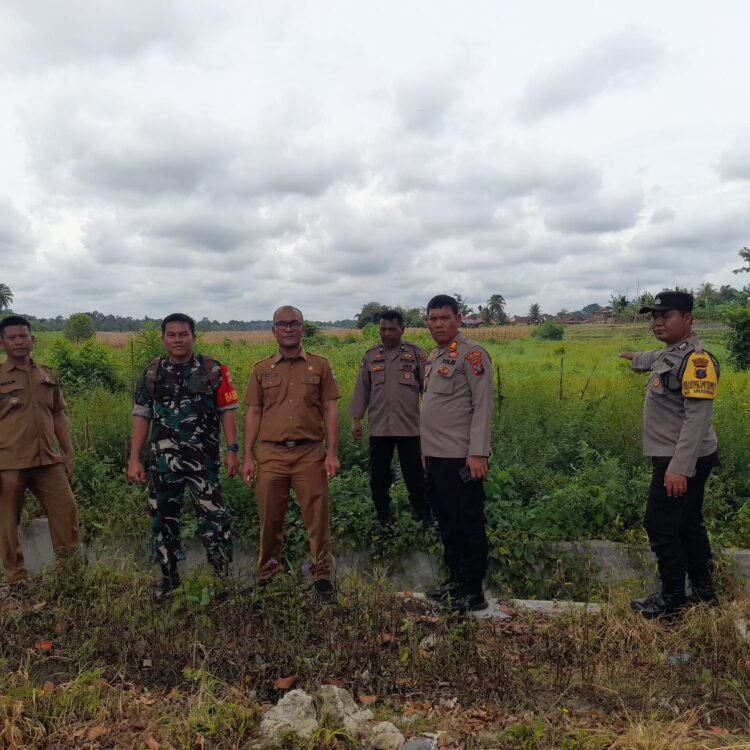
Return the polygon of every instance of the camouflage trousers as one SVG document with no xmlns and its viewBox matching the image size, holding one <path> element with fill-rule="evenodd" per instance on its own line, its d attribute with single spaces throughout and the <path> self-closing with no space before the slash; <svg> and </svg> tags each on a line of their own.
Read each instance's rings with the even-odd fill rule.
<svg viewBox="0 0 750 750">
<path fill-rule="evenodd" d="M 232 559 L 232 543 L 229 514 L 223 503 L 218 473 L 212 470 L 186 473 L 153 470 L 149 471 L 148 492 L 148 512 L 151 522 L 154 546 L 154 559 L 165 569 L 174 570 L 177 561 L 185 558 L 181 548 L 180 523 L 185 488 L 192 499 L 198 521 L 198 533 L 206 551 L 208 561 L 217 572 L 225 572 L 228 564 Z"/>
</svg>

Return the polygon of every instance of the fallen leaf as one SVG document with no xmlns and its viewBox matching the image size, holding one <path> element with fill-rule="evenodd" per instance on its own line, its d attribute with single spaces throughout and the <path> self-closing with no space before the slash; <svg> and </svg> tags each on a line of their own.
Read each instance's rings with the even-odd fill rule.
<svg viewBox="0 0 750 750">
<path fill-rule="evenodd" d="M 328 678 L 323 681 L 323 685 L 324 684 L 332 685 L 339 688 L 345 688 L 346 680 L 339 678 Z"/>
<path fill-rule="evenodd" d="M 717 726 L 709 726 L 710 730 L 714 733 L 721 736 L 726 735 L 728 734 L 727 730 L 721 727 Z"/>
<path fill-rule="evenodd" d="M 71 735 L 73 739 L 78 739 L 82 737 L 86 734 L 86 729 L 81 728 L 81 729 L 74 730 Z"/>
<path fill-rule="evenodd" d="M 48 693 L 53 692 L 55 688 L 55 684 L 51 681 L 48 681 L 44 682 L 43 687 L 44 692 Z"/>
<path fill-rule="evenodd" d="M 378 637 L 378 642 L 383 645 L 390 643 L 398 642 L 395 635 L 388 633 L 381 633 Z"/>
<path fill-rule="evenodd" d="M 361 703 L 365 705 L 369 705 L 374 703 L 378 700 L 378 696 L 374 695 L 358 694 L 358 698 Z"/>
<path fill-rule="evenodd" d="M 410 683 L 409 679 L 405 678 L 398 678 L 395 680 L 395 684 L 399 686 L 402 686 L 410 684 Z"/>
<path fill-rule="evenodd" d="M 36 648 L 41 651 L 51 652 L 53 648 L 53 644 L 52 641 L 48 640 L 41 640 L 36 643 Z"/>
<path fill-rule="evenodd" d="M 148 749 L 151 750 L 157 750 L 160 746 L 159 742 L 151 735 L 149 735 L 145 742 Z"/>
<path fill-rule="evenodd" d="M 111 729 L 102 726 L 92 727 L 92 728 L 88 730 L 87 736 L 88 740 L 92 741 L 97 739 L 110 733 Z"/>
<path fill-rule="evenodd" d="M 297 676 L 289 676 L 287 677 L 281 677 L 276 679 L 273 683 L 273 687 L 277 689 L 283 690 L 291 688 L 296 682 Z"/>
</svg>

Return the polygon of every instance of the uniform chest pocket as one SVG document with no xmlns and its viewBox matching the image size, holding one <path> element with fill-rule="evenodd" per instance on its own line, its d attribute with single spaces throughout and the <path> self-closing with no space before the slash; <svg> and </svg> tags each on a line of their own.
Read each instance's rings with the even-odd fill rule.
<svg viewBox="0 0 750 750">
<path fill-rule="evenodd" d="M 664 362 L 659 362 L 653 367 L 651 376 L 648 385 L 648 390 L 655 394 L 664 394 L 668 389 L 669 381 L 675 377 L 672 373 L 673 366 Z"/>
<path fill-rule="evenodd" d="M 212 395 L 212 391 L 210 383 L 207 378 L 200 375 L 192 375 L 187 382 L 187 389 L 190 394 Z"/>
<path fill-rule="evenodd" d="M 385 366 L 381 364 L 375 364 L 370 367 L 371 383 L 374 386 L 379 386 L 385 384 Z"/>
<path fill-rule="evenodd" d="M 26 401 L 24 389 L 19 384 L 14 382 L 0 386 L 0 415 L 4 415 L 9 413 L 13 409 L 23 405 Z"/>
<path fill-rule="evenodd" d="M 312 386 L 317 386 L 321 383 L 321 378 L 320 374 L 312 372 L 307 372 L 302 376 L 302 381 L 305 385 Z"/>
<path fill-rule="evenodd" d="M 455 385 L 454 380 L 452 376 L 443 376 L 439 374 L 439 371 L 434 371 L 429 380 L 428 391 L 432 393 L 445 394 L 449 394 L 453 393 Z"/>
<path fill-rule="evenodd" d="M 264 373 L 262 377 L 261 383 L 262 389 L 278 387 L 281 382 L 281 378 L 279 374 L 274 372 Z"/>
<path fill-rule="evenodd" d="M 416 372 L 416 368 L 412 365 L 408 364 L 400 366 L 399 375 L 399 383 L 404 385 L 411 386 L 417 385 Z"/>
</svg>

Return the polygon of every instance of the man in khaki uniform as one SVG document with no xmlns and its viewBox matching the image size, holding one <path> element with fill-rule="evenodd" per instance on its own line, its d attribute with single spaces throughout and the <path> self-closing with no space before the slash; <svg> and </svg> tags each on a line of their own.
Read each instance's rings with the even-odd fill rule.
<svg viewBox="0 0 750 750">
<path fill-rule="evenodd" d="M 712 354 L 704 349 L 698 337 L 692 333 L 693 296 L 680 292 L 662 292 L 653 303 L 641 309 L 641 313 L 650 312 L 652 332 L 666 347 L 644 352 L 624 352 L 620 356 L 631 361 L 633 371 L 650 373 L 644 407 L 643 452 L 652 461 L 653 473 L 644 522 L 652 550 L 656 556 L 663 591 L 631 602 L 631 608 L 649 619 L 673 615 L 689 603 L 685 591 L 686 573 L 691 583 L 691 603 L 706 602 L 710 607 L 717 604 L 710 568 L 711 552 L 702 514 L 705 484 L 713 468 L 719 466 L 716 435 L 710 422 L 718 386 L 719 366 Z"/>
<path fill-rule="evenodd" d="M 403 477 L 415 516 L 427 529 L 432 523 L 431 513 L 427 504 L 419 438 L 419 401 L 423 388 L 425 356 L 420 347 L 402 340 L 404 329 L 403 316 L 396 310 L 382 313 L 379 324 L 381 345 L 369 349 L 364 356 L 355 386 L 349 413 L 353 420 L 352 435 L 356 441 L 362 438 L 362 418 L 368 413 L 369 450 L 370 456 L 370 486 L 378 520 L 383 526 L 391 521 L 389 490 L 393 481 L 391 467 L 394 451 L 397 447 Z"/>
<path fill-rule="evenodd" d="M 255 479 L 256 469 L 253 456 L 256 440 L 261 439 L 255 454 L 258 462 L 256 491 L 261 529 L 258 569 L 261 585 L 267 583 L 281 568 L 283 526 L 292 486 L 295 492 L 308 533 L 315 589 L 322 602 L 332 602 L 336 597 L 331 580 L 331 539 L 329 513 L 328 480 L 338 473 L 340 466 L 337 452 L 338 438 L 337 400 L 340 394 L 327 359 L 303 351 L 301 341 L 304 330 L 302 313 L 296 308 L 284 305 L 273 314 L 274 334 L 279 346 L 279 352 L 257 363 L 252 372 L 246 389 L 245 402 L 248 408 L 245 424 L 243 478 L 248 485 Z"/>
<path fill-rule="evenodd" d="M 447 295 L 437 295 L 427 305 L 428 328 L 437 345 L 429 356 L 425 370 L 425 391 L 421 415 L 420 436 L 426 471 L 427 491 L 444 545 L 444 559 L 449 575 L 446 581 L 427 593 L 430 598 L 447 603 L 452 610 L 475 611 L 488 607 L 483 592 L 483 581 L 487 565 L 488 545 L 485 528 L 483 480 L 487 473 L 493 408 L 491 359 L 484 349 L 459 333 L 461 317 L 456 299 Z"/>
<path fill-rule="evenodd" d="M 76 550 L 78 543 L 77 510 L 69 482 L 73 464 L 73 454 L 65 411 L 66 404 L 53 371 L 35 362 L 31 356 L 34 341 L 28 320 L 18 316 L 11 316 L 0 321 L 0 343 L 6 353 L 6 359 L 0 366 L 0 547 L 7 580 L 12 584 L 19 584 L 28 577 L 18 536 L 18 528 L 26 488 L 34 494 L 47 514 L 52 544 L 58 558 L 68 557 Z M 54 448 L 55 438 L 63 454 Z"/>
</svg>

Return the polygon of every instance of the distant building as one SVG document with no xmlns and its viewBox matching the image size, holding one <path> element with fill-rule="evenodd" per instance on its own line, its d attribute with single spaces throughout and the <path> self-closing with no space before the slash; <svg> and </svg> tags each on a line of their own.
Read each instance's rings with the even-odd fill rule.
<svg viewBox="0 0 750 750">
<path fill-rule="evenodd" d="M 472 317 L 466 317 L 462 319 L 461 324 L 462 327 L 471 328 L 477 328 L 483 324 L 482 318 Z"/>
</svg>

